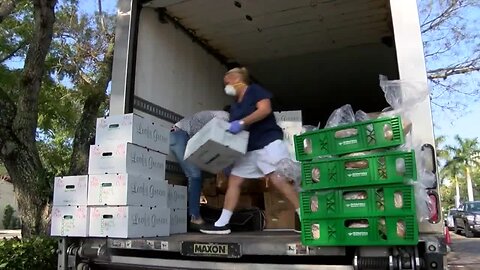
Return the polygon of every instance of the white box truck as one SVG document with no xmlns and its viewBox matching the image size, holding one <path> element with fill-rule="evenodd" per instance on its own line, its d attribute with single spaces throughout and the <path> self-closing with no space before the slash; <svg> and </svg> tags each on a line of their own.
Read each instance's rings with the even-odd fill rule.
<svg viewBox="0 0 480 270">
<path fill-rule="evenodd" d="M 427 90 L 427 80 L 416 0 L 153 0 L 118 0 L 118 11 L 110 107 L 110 116 L 131 113 L 154 116 L 168 127 L 184 116 L 206 109 L 219 109 L 233 101 L 223 93 L 223 75 L 229 68 L 240 65 L 249 68 L 253 79 L 274 93 L 274 111 L 301 110 L 304 123 L 316 125 L 320 119 L 324 124 L 332 110 L 348 103 L 357 108 L 369 112 L 379 111 L 387 105 L 378 83 L 378 74 L 384 74 L 393 79 L 415 82 Z M 415 246 L 373 247 L 302 247 L 299 235 L 292 232 L 269 232 L 233 233 L 227 236 L 204 235 L 195 233 L 181 234 L 160 238 L 118 239 L 64 238 L 59 241 L 60 247 L 58 269 L 312 269 L 444 269 L 446 248 L 443 238 L 443 226 L 436 184 L 427 188 L 433 203 L 430 221 L 420 223 L 420 242 Z M 423 143 L 423 152 L 416 155 L 431 160 L 431 169 L 435 172 L 434 138 L 430 104 L 428 100 L 413 109 L 414 139 Z M 167 179 L 182 177 L 182 172 L 170 156 L 167 161 Z"/>
</svg>

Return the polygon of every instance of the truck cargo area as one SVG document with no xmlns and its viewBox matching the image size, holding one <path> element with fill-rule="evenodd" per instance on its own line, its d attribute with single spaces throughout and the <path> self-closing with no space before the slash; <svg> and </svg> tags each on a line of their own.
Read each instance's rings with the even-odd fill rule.
<svg viewBox="0 0 480 270">
<path fill-rule="evenodd" d="M 228 67 L 243 66 L 248 68 L 253 79 L 274 94 L 273 110 L 302 110 L 304 123 L 317 125 L 320 120 L 323 126 L 333 110 L 345 104 L 352 104 L 355 110 L 374 111 L 384 109 L 386 103 L 378 81 L 379 74 L 387 75 L 391 79 L 398 79 L 398 72 L 395 47 L 388 1 L 383 0 L 339 1 L 149 1 L 139 13 L 137 49 L 135 56 L 135 75 L 133 79 L 134 95 L 133 109 L 166 118 L 166 111 L 173 112 L 170 120 L 206 109 L 219 109 L 233 101 L 223 93 L 223 76 Z M 111 110 L 115 112 L 118 105 L 112 105 L 116 95 L 113 90 Z"/>
<path fill-rule="evenodd" d="M 301 110 L 304 125 L 324 126 L 333 110 L 350 103 L 355 111 L 377 112 L 388 106 L 379 84 L 379 74 L 387 75 L 390 80 L 401 78 L 397 41 L 401 40 L 404 46 L 411 43 L 395 37 L 391 3 L 403 4 L 403 0 L 241 0 L 235 1 L 213 0 L 119 0 L 110 109 L 110 114 L 136 113 L 142 115 L 152 115 L 162 120 L 166 126 L 171 126 L 185 116 L 204 110 L 218 110 L 234 101 L 224 93 L 223 77 L 228 68 L 247 66 L 253 80 L 274 94 L 273 107 L 274 111 Z M 365 248 L 361 254 L 353 247 L 306 247 L 301 245 L 301 235 L 292 231 L 265 231 L 261 232 L 234 232 L 229 235 L 205 235 L 198 233 L 188 233 L 155 238 L 135 239 L 85 239 L 84 253 L 91 249 L 94 256 L 84 255 L 85 259 L 98 257 L 97 265 L 122 266 L 126 269 L 151 269 L 199 269 L 319 269 L 353 269 L 352 265 L 366 264 L 365 270 L 370 265 L 391 265 L 392 269 L 420 269 L 420 261 L 414 261 L 425 252 L 425 245 L 418 251 L 413 247 L 395 247 Z M 415 121 L 419 131 L 427 130 L 419 139 L 433 144 L 430 109 L 426 104 Z M 176 183 L 185 183 L 185 177 L 173 158 L 168 156 L 166 178 Z M 408 0 L 403 14 L 417 14 L 415 0 Z M 442 232 L 442 227 L 428 224 L 427 230 L 433 234 Z M 204 250 L 199 249 L 197 253 L 185 249 L 194 248 L 195 243 L 202 243 Z M 229 254 L 222 254 L 221 244 L 228 245 Z M 434 236 L 428 244 L 439 245 L 438 240 Z M 412 47 L 421 46 L 421 41 L 414 39 Z M 354 262 L 360 254 L 368 259 Z M 209 243 L 214 244 L 216 250 L 205 248 Z M 412 62 L 412 73 L 420 66 Z M 400 262 L 403 253 L 409 262 Z M 110 256 L 108 260 L 100 259 L 105 253 Z M 434 257 L 439 266 L 441 257 Z M 405 35 L 405 28 L 397 31 Z"/>
<path fill-rule="evenodd" d="M 153 114 L 172 124 L 178 118 L 206 109 L 219 109 L 233 101 L 223 93 L 223 76 L 228 67 L 243 66 L 248 68 L 253 79 L 274 94 L 273 109 L 277 111 L 290 110 L 301 110 L 303 123 L 323 127 L 333 110 L 345 104 L 351 104 L 355 110 L 361 109 L 367 112 L 379 111 L 387 106 L 383 93 L 379 85 L 379 74 L 387 75 L 391 79 L 398 78 L 398 74 L 393 34 L 390 24 L 391 18 L 388 2 L 384 0 L 338 1 L 213 1 L 192 0 L 188 1 L 152 1 L 145 4 L 139 15 L 134 85 L 135 100 L 133 107 L 135 112 Z M 240 243 L 243 254 L 286 255 L 288 243 L 300 243 L 300 234 L 260 232 L 256 233 L 235 233 L 225 236 L 209 236 L 197 234 L 175 235 L 159 240 L 168 242 L 168 250 L 180 252 L 182 241 L 209 243 L 223 242 Z M 333 251 L 344 256 L 345 248 L 323 248 L 318 249 L 330 256 Z"/>
</svg>

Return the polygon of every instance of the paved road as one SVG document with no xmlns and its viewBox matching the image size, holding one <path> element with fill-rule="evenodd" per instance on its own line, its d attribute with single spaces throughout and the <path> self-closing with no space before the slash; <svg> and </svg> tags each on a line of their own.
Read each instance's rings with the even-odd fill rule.
<svg viewBox="0 0 480 270">
<path fill-rule="evenodd" d="M 456 234 L 452 232 L 450 233 L 452 241 L 451 246 L 451 251 L 448 255 L 447 258 L 449 266 L 449 269 L 458 270 L 460 269 L 465 270 L 475 269 L 480 269 L 480 237 L 472 238 L 465 238 L 464 236 Z"/>
</svg>

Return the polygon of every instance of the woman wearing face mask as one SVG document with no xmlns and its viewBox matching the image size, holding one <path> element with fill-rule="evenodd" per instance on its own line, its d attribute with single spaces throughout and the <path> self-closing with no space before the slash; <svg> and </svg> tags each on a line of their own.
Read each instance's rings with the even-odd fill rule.
<svg viewBox="0 0 480 270">
<path fill-rule="evenodd" d="M 248 72 L 245 68 L 234 68 L 224 75 L 225 93 L 236 98 L 230 109 L 230 132 L 236 134 L 246 129 L 250 133 L 246 155 L 235 163 L 230 173 L 224 205 L 221 216 L 214 224 L 204 227 L 199 231 L 209 234 L 229 234 L 231 231 L 228 224 L 239 199 L 242 183 L 247 179 L 258 179 L 266 176 L 274 186 L 292 203 L 299 214 L 299 203 L 298 194 L 285 178 L 275 173 L 276 166 L 281 160 L 290 158 L 287 147 L 283 141 L 283 132 L 277 124 L 271 108 L 271 102 L 272 94 L 257 84 L 250 84 Z"/>
</svg>

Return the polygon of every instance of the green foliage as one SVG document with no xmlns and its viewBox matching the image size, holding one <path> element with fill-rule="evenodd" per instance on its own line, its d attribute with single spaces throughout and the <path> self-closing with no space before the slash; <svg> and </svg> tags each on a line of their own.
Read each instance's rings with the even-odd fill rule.
<svg viewBox="0 0 480 270">
<path fill-rule="evenodd" d="M 97 14 L 83 14 L 78 10 L 78 0 L 60 0 L 56 8 L 56 20 L 51 48 L 46 60 L 47 73 L 43 81 L 38 103 L 39 107 L 37 138 L 37 145 L 42 161 L 49 176 L 66 174 L 69 170 L 74 135 L 86 96 L 95 87 L 104 87 L 99 85 L 95 85 L 95 81 L 102 75 L 101 63 L 110 44 L 114 28 L 114 15 L 105 14 L 105 29 Z M 0 31 L 0 59 L 9 60 L 8 67 L 0 61 L 0 87 L 6 91 L 14 102 L 18 99 L 18 87 L 22 72 L 21 67 L 25 58 L 26 50 L 22 45 L 27 44 L 32 35 L 33 21 L 31 0 L 19 0 L 14 12 L 2 24 Z M 14 51 L 21 47 L 18 51 L 11 55 Z"/>
<path fill-rule="evenodd" d="M 0 269 L 17 270 L 31 269 L 46 270 L 56 269 L 57 263 L 57 253 L 56 255 L 57 244 L 56 240 L 49 238 L 42 238 L 38 237 L 26 240 L 21 240 L 17 238 L 7 239 L 0 241 Z"/>
<path fill-rule="evenodd" d="M 445 141 L 443 137 L 439 137 L 436 141 L 437 145 L 437 155 L 440 161 L 441 167 L 439 174 L 443 184 L 447 181 L 450 182 L 450 186 L 443 185 L 440 191 L 442 196 L 442 200 L 445 205 L 455 205 L 455 184 L 457 180 L 460 190 L 460 198 L 464 200 L 466 199 L 467 189 L 467 181 L 466 168 L 470 169 L 473 182 L 480 184 L 480 179 L 477 178 L 480 176 L 480 166 L 479 159 L 475 157 L 480 153 L 480 144 L 477 138 L 470 139 L 461 138 L 458 134 L 455 138 L 455 145 L 442 145 Z"/>
<path fill-rule="evenodd" d="M 16 4 L 16 10 L 2 22 L 2 27 L 0 27 L 0 55 L 1 63 L 13 57 L 21 57 L 25 55 L 28 42 L 31 39 L 33 31 L 33 19 L 32 12 L 33 8 L 31 2 L 27 0 L 18 0 Z"/>
</svg>

